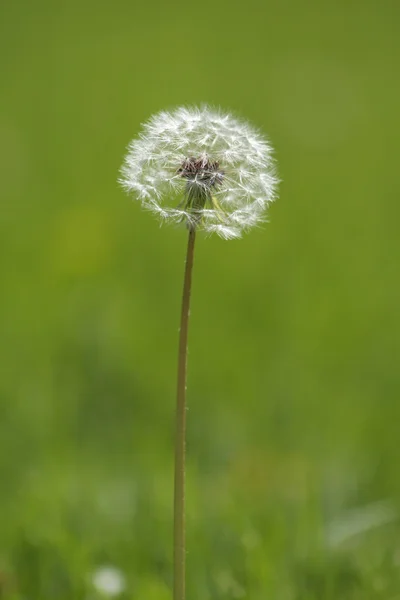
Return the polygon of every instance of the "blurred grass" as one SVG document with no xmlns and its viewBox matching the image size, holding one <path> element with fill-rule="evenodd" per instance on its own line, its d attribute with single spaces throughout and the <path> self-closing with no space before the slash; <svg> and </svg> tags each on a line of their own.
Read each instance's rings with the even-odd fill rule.
<svg viewBox="0 0 400 600">
<path fill-rule="evenodd" d="M 122 569 L 128 580 L 126 598 L 166 599 L 170 597 L 172 437 L 177 331 L 186 232 L 161 228 L 124 195 L 115 183 L 125 147 L 151 113 L 180 104 L 207 102 L 233 110 L 269 134 L 275 148 L 282 182 L 281 198 L 271 210 L 269 225 L 238 242 L 200 240 L 196 256 L 189 359 L 188 597 L 314 600 L 340 598 L 399 599 L 399 524 L 381 525 L 332 549 L 326 544 L 325 526 L 345 510 L 384 499 L 398 510 L 400 494 L 399 459 L 399 219 L 398 134 L 399 78 L 398 3 L 371 1 L 327 4 L 316 2 L 178 3 L 35 2 L 1 3 L 0 172 L 3 198 L 0 223 L 1 285 L 0 475 L 1 479 L 0 596 L 6 598 L 94 598 L 89 581 L 95 566 L 110 563 Z"/>
</svg>

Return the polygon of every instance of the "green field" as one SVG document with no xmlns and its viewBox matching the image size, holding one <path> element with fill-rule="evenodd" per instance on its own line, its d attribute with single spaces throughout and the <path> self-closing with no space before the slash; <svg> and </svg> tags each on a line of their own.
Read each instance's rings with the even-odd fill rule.
<svg viewBox="0 0 400 600">
<path fill-rule="evenodd" d="M 185 2 L 2 0 L 0 8 L 0 160 L 1 182 L 0 243 L 0 600 L 95 600 L 106 596 L 93 583 L 95 571 L 113 565 L 126 578 L 121 600 L 170 600 L 172 580 L 172 467 L 177 339 L 186 236 L 185 228 L 161 227 L 119 188 L 117 180 L 126 147 L 146 119 L 159 110 L 201 103 L 219 106 L 254 123 L 273 142 L 281 180 L 280 199 L 271 207 L 268 224 L 236 242 L 199 236 L 196 252 L 189 350 L 187 600 L 400 600 L 400 241 L 399 112 L 400 6 L 395 0 L 312 1 Z"/>
</svg>

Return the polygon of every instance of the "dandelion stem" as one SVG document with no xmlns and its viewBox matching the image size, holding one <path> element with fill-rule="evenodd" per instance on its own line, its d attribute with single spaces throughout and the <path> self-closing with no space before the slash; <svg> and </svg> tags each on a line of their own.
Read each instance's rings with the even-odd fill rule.
<svg viewBox="0 0 400 600">
<path fill-rule="evenodd" d="M 195 234 L 195 229 L 193 225 L 189 231 L 185 269 L 182 302 L 179 341 L 176 416 L 175 451 L 174 512 L 174 585 L 173 600 L 185 600 L 185 556 L 186 552 L 185 533 L 185 470 L 186 448 L 186 382 L 187 360 L 187 346 L 190 303 L 192 272 L 194 254 Z"/>
</svg>

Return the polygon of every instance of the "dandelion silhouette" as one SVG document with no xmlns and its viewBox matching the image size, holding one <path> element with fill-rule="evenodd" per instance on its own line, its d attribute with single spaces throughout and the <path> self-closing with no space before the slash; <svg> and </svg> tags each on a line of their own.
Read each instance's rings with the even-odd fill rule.
<svg viewBox="0 0 400 600">
<path fill-rule="evenodd" d="M 185 600 L 185 471 L 187 343 L 192 272 L 196 232 L 203 229 L 207 234 L 215 233 L 225 239 L 239 238 L 241 234 L 264 220 L 265 210 L 274 199 L 277 181 L 271 147 L 265 139 L 249 125 L 210 107 L 194 108 L 182 107 L 172 112 L 162 112 L 152 117 L 143 127 L 140 136 L 131 142 L 122 169 L 120 183 L 140 201 L 143 207 L 153 213 L 163 222 L 184 223 L 189 231 L 184 279 L 179 341 L 175 446 L 174 518 L 174 600 Z"/>
</svg>

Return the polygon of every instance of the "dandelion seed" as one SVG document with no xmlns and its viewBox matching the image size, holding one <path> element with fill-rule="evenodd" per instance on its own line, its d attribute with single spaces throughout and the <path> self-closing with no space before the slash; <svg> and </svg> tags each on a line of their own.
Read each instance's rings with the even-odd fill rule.
<svg viewBox="0 0 400 600">
<path fill-rule="evenodd" d="M 277 181 L 271 147 L 265 139 L 249 125 L 219 111 L 204 107 L 200 108 L 179 108 L 172 113 L 162 112 L 154 116 L 144 125 L 139 138 L 131 142 L 122 170 L 121 184 L 141 201 L 144 208 L 155 214 L 163 221 L 185 223 L 189 229 L 194 228 L 217 234 L 226 239 L 240 237 L 242 232 L 262 222 L 267 205 L 274 200 Z"/>
</svg>

